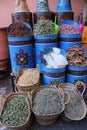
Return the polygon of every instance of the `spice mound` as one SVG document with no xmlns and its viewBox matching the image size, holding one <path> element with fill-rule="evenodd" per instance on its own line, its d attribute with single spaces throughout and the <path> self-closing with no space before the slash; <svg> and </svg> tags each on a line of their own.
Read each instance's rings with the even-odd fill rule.
<svg viewBox="0 0 87 130">
<path fill-rule="evenodd" d="M 22 87 L 23 86 L 30 86 L 36 84 L 39 80 L 39 73 L 38 69 L 26 69 L 22 71 L 22 74 L 20 74 L 17 81 L 17 85 Z"/>
<path fill-rule="evenodd" d="M 13 37 L 26 36 L 32 36 L 33 35 L 31 30 L 28 28 L 22 23 L 21 23 L 16 22 L 12 24 L 9 31 L 8 30 L 8 35 L 9 37 Z"/>
<path fill-rule="evenodd" d="M 71 25 L 66 24 L 62 24 L 60 27 L 60 33 L 63 34 L 79 34 L 79 32 L 78 27 Z"/>
<path fill-rule="evenodd" d="M 55 34 L 54 29 L 54 23 L 50 20 L 38 20 L 38 22 L 34 25 L 33 29 L 33 33 L 35 36 L 38 35 L 51 35 Z"/>
<path fill-rule="evenodd" d="M 17 96 L 13 98 L 6 103 L 4 110 L 1 116 L 1 122 L 6 125 L 12 126 L 16 126 L 21 125 L 25 123 L 29 115 L 29 109 L 30 109 L 26 101 L 26 97 L 24 96 Z"/>
<path fill-rule="evenodd" d="M 49 115 L 60 114 L 64 109 L 64 103 L 60 95 L 57 90 L 53 91 L 54 90 L 47 88 L 43 88 L 45 89 L 40 89 L 34 96 L 33 101 L 33 105 L 32 109 L 35 114 L 40 115 L 46 116 Z"/>
<path fill-rule="evenodd" d="M 78 46 L 75 46 L 71 47 L 68 51 L 67 49 L 67 53 L 66 51 L 67 58 L 69 65 L 78 66 L 87 66 L 87 56 L 86 55 L 82 49 L 83 48 L 76 47 Z"/>
</svg>

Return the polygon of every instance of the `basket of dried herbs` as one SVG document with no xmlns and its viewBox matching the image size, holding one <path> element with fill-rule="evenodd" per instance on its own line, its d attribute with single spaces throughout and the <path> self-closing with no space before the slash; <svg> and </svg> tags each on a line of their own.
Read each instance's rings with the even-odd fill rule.
<svg viewBox="0 0 87 130">
<path fill-rule="evenodd" d="M 31 121 L 31 116 L 32 118 L 31 114 L 31 110 L 30 103 L 29 99 L 27 95 L 22 93 L 11 93 L 6 99 L 3 107 L 1 113 L 0 120 L 2 124 L 2 125 L 11 130 L 26 130 L 30 127 Z"/>
<path fill-rule="evenodd" d="M 27 69 L 24 69 L 19 71 L 19 73 L 16 77 L 16 86 L 18 91 L 21 92 L 27 93 L 27 92 L 39 87 L 40 81 L 40 73 L 38 68 L 31 68 Z"/>
<path fill-rule="evenodd" d="M 65 92 L 69 92 L 70 97 L 70 101 L 65 105 L 65 109 L 63 115 L 62 114 L 63 119 L 70 121 L 73 120 L 74 121 L 78 121 L 83 119 L 84 117 L 85 119 L 87 108 L 86 110 L 86 105 L 83 99 L 80 94 L 77 90 L 75 86 L 76 85 L 74 85 L 70 83 L 63 83 L 58 87 L 61 87 Z"/>
<path fill-rule="evenodd" d="M 50 125 L 54 123 L 57 119 L 60 114 L 64 111 L 65 106 L 64 101 L 64 97 L 62 89 L 60 89 L 54 88 L 49 85 L 50 86 L 40 86 L 40 88 L 36 89 L 37 90 L 33 91 L 32 96 L 32 111 L 34 114 L 37 122 L 41 125 Z"/>
</svg>

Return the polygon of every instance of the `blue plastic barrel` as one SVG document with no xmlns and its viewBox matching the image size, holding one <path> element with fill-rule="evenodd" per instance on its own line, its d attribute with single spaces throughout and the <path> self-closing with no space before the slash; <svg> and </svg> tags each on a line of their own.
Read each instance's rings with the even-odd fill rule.
<svg viewBox="0 0 87 130">
<path fill-rule="evenodd" d="M 71 0 L 58 0 L 58 2 L 56 12 L 71 12 L 72 10 L 71 4 Z"/>
<path fill-rule="evenodd" d="M 65 77 L 66 67 L 54 69 L 52 68 L 47 68 L 45 64 L 43 64 L 43 83 L 44 85 L 48 85 L 51 84 L 52 81 L 58 81 L 60 83 L 64 83 L 65 81 Z M 61 48 L 60 52 L 66 59 L 66 54 L 64 50 L 63 51 Z M 51 50 L 47 50 L 49 51 L 44 54 L 47 54 L 53 51 L 52 48 Z"/>
<path fill-rule="evenodd" d="M 43 72 L 44 70 L 43 75 L 43 83 L 44 85 L 48 85 L 51 84 L 52 81 L 58 81 L 60 83 L 64 83 L 65 81 L 65 75 L 66 67 L 62 68 L 55 69 L 47 68 L 44 64 L 44 67 Z"/>
<path fill-rule="evenodd" d="M 72 47 L 72 46 L 76 46 L 81 47 L 82 45 L 82 34 L 61 34 L 60 32 L 59 37 L 59 47 L 64 50 L 66 51 Z M 59 27 L 60 26 L 64 24 L 76 26 L 78 29 L 79 25 L 78 23 L 73 21 L 74 20 L 63 20 L 63 21 L 59 23 Z"/>
<path fill-rule="evenodd" d="M 33 38 L 34 40 L 33 36 L 23 36 L 19 37 L 8 37 L 9 48 L 10 56 L 11 64 L 12 72 L 14 72 L 14 69 L 18 70 L 18 71 L 24 68 L 32 68 L 34 67 L 34 63 L 33 48 L 33 41 L 34 43 Z M 27 23 L 23 22 L 27 28 L 31 29 L 30 25 Z M 8 31 L 12 25 L 12 24 L 8 27 Z"/>
<path fill-rule="evenodd" d="M 68 65 L 67 68 L 66 81 L 66 82 L 73 83 L 74 83 L 79 80 L 84 81 L 82 82 L 87 83 L 87 66 L 83 66 L 77 67 L 79 66 L 74 66 Z"/>
<path fill-rule="evenodd" d="M 34 37 L 35 45 L 35 53 L 36 65 L 37 63 L 40 67 L 40 73 L 43 73 L 43 64 L 44 60 L 43 59 L 43 55 L 54 47 L 58 47 L 58 35 L 51 35 L 45 36 L 43 35 L 39 35 Z"/>
</svg>

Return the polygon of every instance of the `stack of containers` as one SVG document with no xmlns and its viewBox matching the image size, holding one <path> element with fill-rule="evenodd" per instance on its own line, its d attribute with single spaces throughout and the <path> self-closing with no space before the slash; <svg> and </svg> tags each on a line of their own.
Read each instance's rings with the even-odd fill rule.
<svg viewBox="0 0 87 130">
<path fill-rule="evenodd" d="M 65 82 L 65 78 L 66 66 L 68 63 L 66 58 L 66 54 L 65 51 L 58 48 L 54 48 L 56 47 L 53 48 L 44 54 L 44 62 L 45 60 L 43 67 L 43 84 L 46 85 L 52 84 L 54 82 L 64 83 Z"/>
<path fill-rule="evenodd" d="M 33 39 L 32 30 L 31 26 L 27 23 L 25 22 L 21 22 L 23 23 L 13 23 L 9 25 L 8 30 L 8 38 L 9 48 L 11 63 L 12 71 L 14 74 L 14 69 L 18 70 L 18 71 L 24 68 L 33 68 L 34 66 L 33 48 Z M 18 33 L 22 33 L 19 35 L 18 37 Z M 28 29 L 29 31 L 27 35 L 27 33 Z M 16 34 L 16 35 L 13 34 L 17 33 Z M 30 36 L 29 34 L 30 31 Z M 21 35 L 22 34 L 24 35 Z"/>
<path fill-rule="evenodd" d="M 48 51 L 49 50 L 54 47 L 58 47 L 58 33 L 54 33 L 55 29 L 54 30 L 54 25 L 53 20 L 54 22 L 55 14 L 53 18 L 52 14 L 53 16 L 53 12 L 50 12 L 49 6 L 48 4 L 48 0 L 38 0 L 37 4 L 36 15 L 37 16 L 39 15 L 41 17 L 37 17 L 37 19 L 36 21 L 35 19 L 36 22 L 33 27 L 34 36 L 35 46 L 35 54 L 36 64 L 39 64 L 40 68 L 40 73 L 43 73 L 43 57 L 44 53 Z M 35 34 L 36 31 L 39 34 Z M 50 31 L 53 30 L 52 32 Z"/>
<path fill-rule="evenodd" d="M 87 52 L 86 52 L 81 48 L 78 47 L 78 46 L 74 46 L 70 48 L 66 53 L 68 61 L 67 71 L 66 76 L 66 82 L 73 83 L 75 83 L 76 81 L 80 81 L 78 80 L 85 82 L 83 83 L 87 83 Z"/>
<path fill-rule="evenodd" d="M 53 47 L 58 47 L 58 34 L 54 34 L 54 32 L 53 32 L 53 34 L 50 34 L 51 30 L 50 30 L 50 32 L 48 32 L 50 28 L 48 27 L 49 29 L 47 29 L 48 30 L 47 33 L 49 33 L 49 35 L 48 35 L 44 33 L 44 34 L 38 34 L 38 35 L 34 35 L 34 42 L 35 42 L 35 60 L 36 60 L 36 64 L 38 64 L 40 66 L 40 73 L 43 73 L 43 63 L 44 63 L 43 56 L 45 53 L 48 52 L 51 48 L 53 48 Z M 41 22 L 44 22 L 49 24 L 50 21 L 45 20 L 45 21 L 41 21 Z M 39 32 L 42 29 L 43 30 L 43 26 L 40 26 L 41 28 L 39 28 Z M 46 26 L 46 24 L 44 24 L 44 27 L 46 29 L 45 25 Z M 53 31 L 54 31 L 54 26 L 53 26 Z M 37 23 L 36 24 L 37 25 Z M 34 28 L 34 29 L 36 29 Z M 47 21 L 47 22 L 46 21 Z"/>
<path fill-rule="evenodd" d="M 71 1 L 69 0 L 58 0 L 58 2 L 56 12 L 57 18 L 58 16 L 57 22 L 59 23 L 63 20 L 73 20 L 74 18 L 74 13 L 72 11 Z"/>
<path fill-rule="evenodd" d="M 12 19 L 12 22 L 24 22 L 22 21 L 26 22 L 31 25 L 32 28 L 33 26 L 32 17 L 32 13 L 30 11 L 28 7 L 27 2 L 26 0 L 15 0 L 15 7 L 14 11 L 11 15 Z"/>
<path fill-rule="evenodd" d="M 73 46 L 76 46 L 81 47 L 82 45 L 82 35 L 79 31 L 79 24 L 76 22 L 72 20 L 62 20 L 64 21 L 60 22 L 59 26 L 60 25 L 59 41 L 59 46 L 60 48 L 65 50 L 66 51 Z"/>
</svg>

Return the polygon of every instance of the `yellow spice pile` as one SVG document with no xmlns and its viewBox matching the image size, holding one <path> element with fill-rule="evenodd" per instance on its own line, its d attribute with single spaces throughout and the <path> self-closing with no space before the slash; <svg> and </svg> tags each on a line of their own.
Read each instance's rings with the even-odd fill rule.
<svg viewBox="0 0 87 130">
<path fill-rule="evenodd" d="M 30 86 L 37 83 L 39 79 L 39 73 L 38 69 L 27 69 L 23 71 L 22 75 L 20 75 L 17 81 L 17 85 L 20 86 Z"/>
</svg>

